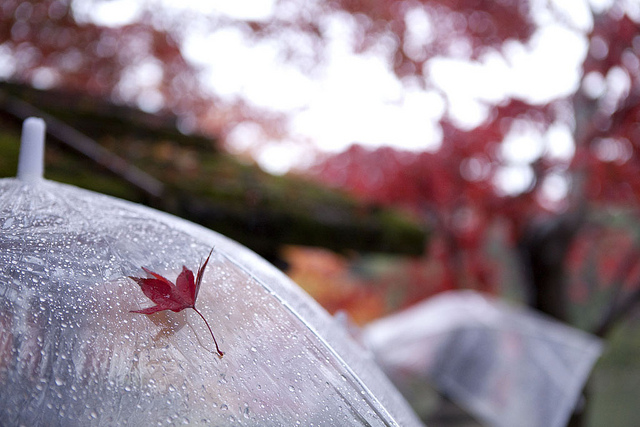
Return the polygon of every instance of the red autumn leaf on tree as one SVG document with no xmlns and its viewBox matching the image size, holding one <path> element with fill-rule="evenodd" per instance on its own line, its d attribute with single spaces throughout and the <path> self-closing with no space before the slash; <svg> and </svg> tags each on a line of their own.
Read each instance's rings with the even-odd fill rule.
<svg viewBox="0 0 640 427">
<path fill-rule="evenodd" d="M 144 294 L 157 305 L 139 310 L 133 310 L 130 312 L 150 315 L 159 311 L 168 310 L 179 312 L 187 308 L 191 308 L 202 318 L 209 330 L 213 339 L 219 357 L 223 357 L 224 353 L 219 348 L 213 332 L 204 316 L 196 309 L 195 305 L 205 269 L 212 253 L 213 248 L 208 257 L 198 270 L 197 276 L 194 278 L 193 272 L 184 265 L 182 271 L 177 278 L 175 284 L 164 277 L 143 267 L 141 268 L 151 277 L 145 278 L 128 276 L 139 285 Z"/>
</svg>

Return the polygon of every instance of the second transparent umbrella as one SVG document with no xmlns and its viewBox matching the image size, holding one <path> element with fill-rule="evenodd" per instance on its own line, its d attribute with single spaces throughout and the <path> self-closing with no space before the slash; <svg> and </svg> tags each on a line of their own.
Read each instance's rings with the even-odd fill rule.
<svg viewBox="0 0 640 427">
<path fill-rule="evenodd" d="M 566 424 L 580 396 L 582 388 L 602 350 L 602 345 L 597 338 L 528 309 L 511 306 L 496 299 L 471 291 L 451 291 L 439 295 L 406 310 L 371 323 L 365 328 L 364 337 L 381 365 L 399 387 L 406 390 L 413 386 L 430 383 L 488 426 L 560 427 Z M 388 351 L 399 347 L 403 351 Z"/>
</svg>

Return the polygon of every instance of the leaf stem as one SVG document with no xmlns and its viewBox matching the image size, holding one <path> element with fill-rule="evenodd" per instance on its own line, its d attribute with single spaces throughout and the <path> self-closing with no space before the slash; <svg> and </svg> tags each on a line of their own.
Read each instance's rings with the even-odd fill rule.
<svg viewBox="0 0 640 427">
<path fill-rule="evenodd" d="M 218 344 L 212 331 L 212 330 L 204 316 L 193 306 L 193 310 L 200 316 L 205 323 L 209 330 L 213 339 L 216 349 L 217 352 L 219 357 L 222 358 L 224 354 L 219 348 Z"/>
</svg>

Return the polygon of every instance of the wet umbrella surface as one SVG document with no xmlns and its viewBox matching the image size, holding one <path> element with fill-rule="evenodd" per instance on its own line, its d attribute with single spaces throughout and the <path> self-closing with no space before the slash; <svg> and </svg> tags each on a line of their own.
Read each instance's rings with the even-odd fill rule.
<svg viewBox="0 0 640 427">
<path fill-rule="evenodd" d="M 0 181 L 0 425 L 56 426 L 93 425 L 233 425 L 261 426 L 364 425 L 420 425 L 418 420 L 364 350 L 354 343 L 334 320 L 285 276 L 244 247 L 216 233 L 180 219 L 141 206 L 77 188 L 40 179 L 4 179 Z M 192 310 L 164 311 L 149 315 L 130 313 L 153 305 L 130 276 L 145 277 L 143 266 L 174 282 L 184 265 L 195 272 L 212 248 L 216 247 L 205 271 L 196 305 L 213 329 L 224 356 L 218 359 L 212 337 L 202 319 Z"/>
</svg>

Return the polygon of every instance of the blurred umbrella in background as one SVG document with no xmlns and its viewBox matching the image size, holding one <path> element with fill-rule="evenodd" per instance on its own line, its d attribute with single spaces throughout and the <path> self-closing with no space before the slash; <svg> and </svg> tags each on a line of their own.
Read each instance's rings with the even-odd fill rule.
<svg viewBox="0 0 640 427">
<path fill-rule="evenodd" d="M 42 179 L 42 153 L 44 122 L 31 118 L 25 124 L 18 179 L 0 179 L 0 425 L 232 425 L 421 425 L 413 413 L 385 376 L 329 315 L 283 274 L 244 247 L 212 231 L 158 211 L 96 193 Z M 152 304 L 128 276 L 141 276 L 142 266 L 173 280 L 185 265 L 193 271 L 212 248 L 216 247 L 204 275 L 197 306 L 210 323 L 226 356 L 217 358 L 207 328 L 191 309 L 176 313 L 165 311 L 149 316 L 129 312 Z"/>
<path fill-rule="evenodd" d="M 590 335 L 530 310 L 514 307 L 472 291 L 452 291 L 440 295 L 399 313 L 371 323 L 363 332 L 363 338 L 372 349 L 378 361 L 400 389 L 413 394 L 412 400 L 420 399 L 411 385 L 428 382 L 489 426 L 558 427 L 566 425 L 581 394 L 582 388 L 602 350 L 601 341 Z"/>
</svg>

